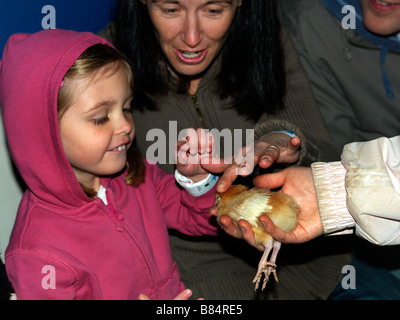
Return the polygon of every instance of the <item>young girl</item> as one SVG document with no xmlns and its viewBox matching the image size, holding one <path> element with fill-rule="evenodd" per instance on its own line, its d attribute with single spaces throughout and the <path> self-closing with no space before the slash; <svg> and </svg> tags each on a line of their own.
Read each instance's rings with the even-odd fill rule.
<svg viewBox="0 0 400 320">
<path fill-rule="evenodd" d="M 33 34 L 15 34 L 7 43 L 0 66 L 0 101 L 11 155 L 28 187 L 21 202 L 6 255 L 7 272 L 18 299 L 137 299 L 141 293 L 152 299 L 173 299 L 184 289 L 176 266 L 171 257 L 167 228 L 174 228 L 191 235 L 216 234 L 217 228 L 210 223 L 209 209 L 214 203 L 213 182 L 203 178 L 209 176 L 197 166 L 178 164 L 178 169 L 200 185 L 205 181 L 210 182 L 196 198 L 178 187 L 173 176 L 142 160 L 132 145 L 135 132 L 130 107 L 133 94 L 132 73 L 126 60 L 103 39 L 92 34 L 61 30 L 46 30 Z"/>
</svg>

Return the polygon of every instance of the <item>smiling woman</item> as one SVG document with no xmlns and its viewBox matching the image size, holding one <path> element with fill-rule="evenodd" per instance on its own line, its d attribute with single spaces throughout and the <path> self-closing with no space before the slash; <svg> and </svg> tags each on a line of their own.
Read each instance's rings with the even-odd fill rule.
<svg viewBox="0 0 400 320">
<path fill-rule="evenodd" d="M 160 47 L 176 73 L 193 76 L 190 83 L 191 90 L 196 91 L 201 73 L 210 65 L 220 51 L 227 37 L 228 31 L 237 8 L 241 4 L 241 0 L 216 0 L 204 2 L 205 1 L 141 1 L 147 5 L 150 18 L 155 28 Z"/>
<path fill-rule="evenodd" d="M 279 37 L 279 24 L 276 18 L 274 1 L 252 1 L 243 3 L 239 0 L 181 0 L 177 1 L 161 0 L 124 0 L 119 3 L 114 23 L 116 34 L 110 36 L 119 50 L 125 53 L 133 63 L 136 85 L 134 104 L 136 108 L 154 110 L 158 107 L 153 94 L 165 92 L 174 87 L 180 93 L 189 93 L 193 95 L 198 92 L 200 83 L 206 71 L 222 56 L 214 73 L 219 83 L 218 94 L 222 97 L 235 96 L 233 107 L 242 114 L 246 114 L 253 119 L 258 119 L 262 113 L 268 111 L 272 112 L 281 106 L 285 88 L 285 83 Z M 252 50 L 248 50 L 250 44 L 256 37 L 258 42 L 251 44 Z M 250 29 L 254 28 L 257 35 Z"/>
</svg>

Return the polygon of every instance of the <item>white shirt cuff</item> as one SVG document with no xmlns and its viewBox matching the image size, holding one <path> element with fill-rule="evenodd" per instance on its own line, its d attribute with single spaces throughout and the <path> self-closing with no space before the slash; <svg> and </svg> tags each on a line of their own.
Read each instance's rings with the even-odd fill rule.
<svg viewBox="0 0 400 320">
<path fill-rule="evenodd" d="M 325 234 L 336 234 L 334 235 L 353 233 L 353 229 L 355 225 L 355 221 L 349 212 L 346 205 L 346 193 L 344 181 L 346 170 L 339 161 L 337 162 L 332 162 L 326 163 L 318 162 L 311 164 L 315 189 L 317 196 L 320 215 Z"/>
</svg>

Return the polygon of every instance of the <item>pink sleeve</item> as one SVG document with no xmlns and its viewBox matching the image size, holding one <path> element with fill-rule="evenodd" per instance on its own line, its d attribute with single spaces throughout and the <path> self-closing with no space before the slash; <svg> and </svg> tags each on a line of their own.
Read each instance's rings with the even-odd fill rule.
<svg viewBox="0 0 400 320">
<path fill-rule="evenodd" d="M 186 234 L 193 235 L 217 235 L 218 229 L 214 216 L 209 213 L 210 207 L 214 205 L 215 199 L 215 187 L 204 195 L 197 197 L 191 195 L 176 184 L 174 175 L 168 174 L 155 166 L 151 165 L 146 168 L 151 176 L 157 192 L 157 196 L 164 212 L 168 228 L 176 229 Z"/>
<path fill-rule="evenodd" d="M 47 257 L 39 253 L 38 254 L 26 253 L 22 251 L 20 252 L 12 252 L 6 256 L 6 263 L 7 273 L 18 300 L 71 300 L 76 298 L 74 284 L 76 280 L 72 273 L 67 267 L 56 260 Z"/>
</svg>

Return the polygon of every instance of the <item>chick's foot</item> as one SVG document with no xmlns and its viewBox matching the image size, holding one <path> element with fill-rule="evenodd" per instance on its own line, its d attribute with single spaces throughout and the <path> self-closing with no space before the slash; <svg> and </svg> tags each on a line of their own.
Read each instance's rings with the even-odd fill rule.
<svg viewBox="0 0 400 320">
<path fill-rule="evenodd" d="M 262 275 L 264 275 L 263 284 L 261 290 L 264 290 L 269 279 L 270 274 L 273 273 L 275 281 L 279 282 L 276 271 L 276 258 L 281 246 L 281 243 L 271 239 L 266 243 L 264 252 L 262 257 L 259 263 L 258 268 L 257 274 L 253 280 L 253 283 L 255 283 L 255 290 L 257 290 L 259 286 L 261 281 Z M 269 262 L 268 260 L 268 256 L 272 248 L 272 252 Z"/>
</svg>

